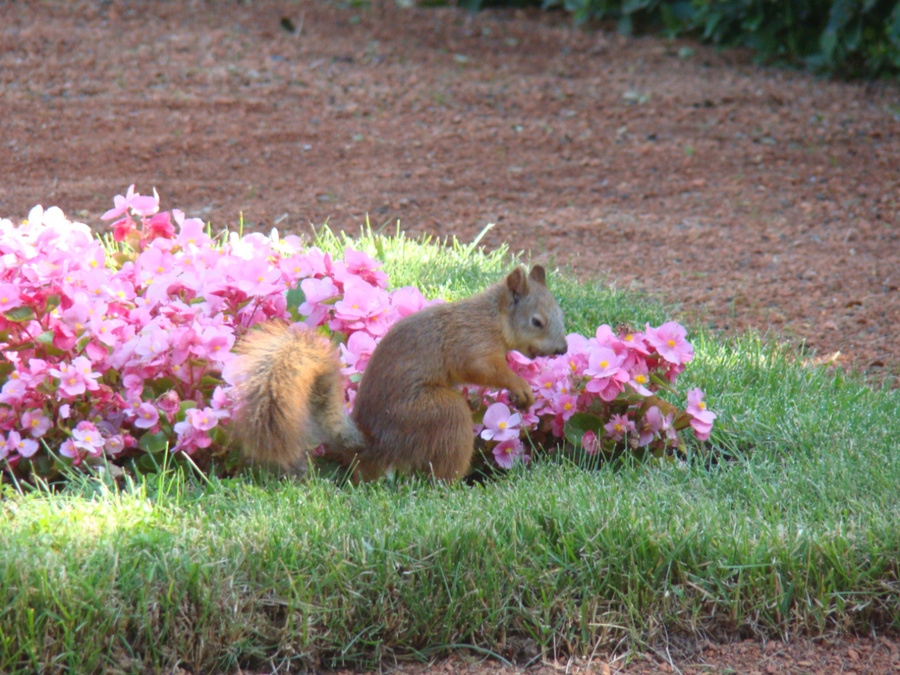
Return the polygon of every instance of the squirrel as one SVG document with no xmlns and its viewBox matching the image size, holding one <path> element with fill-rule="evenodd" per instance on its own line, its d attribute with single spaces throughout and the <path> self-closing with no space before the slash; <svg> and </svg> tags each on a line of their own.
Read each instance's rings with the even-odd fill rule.
<svg viewBox="0 0 900 675">
<path fill-rule="evenodd" d="M 278 323 L 269 323 L 247 334 L 238 344 L 238 409 L 234 423 L 245 453 L 251 460 L 273 463 L 296 475 L 307 473 L 309 452 L 320 444 L 343 464 L 353 468 L 353 481 L 371 481 L 393 471 L 423 473 L 451 483 L 467 474 L 475 446 L 471 409 L 455 385 L 468 384 L 508 390 L 511 402 L 525 410 L 535 402 L 531 386 L 509 368 L 506 358 L 508 350 L 517 350 L 530 358 L 567 352 L 563 313 L 546 285 L 544 268 L 535 264 L 527 275 L 522 267 L 515 268 L 505 279 L 466 299 L 431 306 L 402 319 L 389 329 L 372 354 L 361 378 L 351 414 L 345 412 L 343 383 L 337 351 L 324 336 Z"/>
</svg>

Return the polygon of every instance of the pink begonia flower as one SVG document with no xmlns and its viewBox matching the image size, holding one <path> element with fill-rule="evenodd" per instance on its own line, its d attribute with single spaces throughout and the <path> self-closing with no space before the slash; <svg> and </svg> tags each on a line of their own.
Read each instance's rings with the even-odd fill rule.
<svg viewBox="0 0 900 675">
<path fill-rule="evenodd" d="M 317 247 L 306 248 L 305 255 L 309 264 L 309 276 L 319 277 L 323 277 L 331 274 L 333 270 L 333 263 L 329 254 L 324 252 Z"/>
<path fill-rule="evenodd" d="M 227 390 L 221 386 L 217 386 L 214 390 L 210 400 L 211 406 L 216 412 L 220 419 L 226 419 L 231 417 L 231 412 L 230 408 L 232 403 Z"/>
<path fill-rule="evenodd" d="M 0 403 L 13 406 L 18 404 L 28 392 L 29 386 L 18 371 L 12 371 L 9 375 L 7 380 L 0 389 Z"/>
<path fill-rule="evenodd" d="M 207 431 L 218 425 L 219 417 L 218 412 L 212 408 L 208 407 L 201 408 L 192 408 L 186 411 L 186 421 L 195 429 L 202 431 Z"/>
<path fill-rule="evenodd" d="M 144 379 L 133 373 L 123 375 L 122 384 L 128 397 L 133 397 L 140 398 L 143 391 Z"/>
<path fill-rule="evenodd" d="M 100 219 L 107 220 L 112 219 L 126 214 L 129 208 L 140 215 L 149 216 L 155 213 L 159 207 L 159 197 L 154 187 L 154 197 L 142 196 L 134 191 L 134 183 L 129 187 L 125 196 L 117 195 L 114 198 L 114 208 L 109 210 L 102 215 Z"/>
<path fill-rule="evenodd" d="M 708 440 L 713 422 L 718 416 L 708 409 L 703 399 L 706 395 L 698 388 L 694 388 L 687 392 L 687 403 L 686 411 L 691 417 L 690 425 L 694 429 L 695 435 L 699 440 Z"/>
<path fill-rule="evenodd" d="M 625 415 L 612 414 L 608 423 L 604 425 L 604 429 L 609 437 L 617 441 L 622 440 L 625 434 L 635 431 L 635 423 Z"/>
<path fill-rule="evenodd" d="M 175 390 L 171 389 L 159 396 L 156 402 L 157 408 L 164 413 L 169 421 L 172 421 L 180 410 L 181 398 Z"/>
<path fill-rule="evenodd" d="M 207 432 L 190 427 L 187 431 L 179 436 L 173 451 L 183 452 L 190 454 L 196 450 L 210 447 L 212 440 Z"/>
<path fill-rule="evenodd" d="M 49 373 L 60 380 L 59 391 L 63 392 L 66 396 L 71 398 L 83 394 L 86 390 L 93 391 L 97 390 L 99 386 L 97 380 L 101 376 L 93 371 L 93 365 L 86 357 L 78 356 L 69 363 L 61 362 L 57 368 L 49 369 Z"/>
<path fill-rule="evenodd" d="M 6 428 L 10 428 L 15 422 L 16 415 L 10 407 L 0 406 L 0 429 Z"/>
<path fill-rule="evenodd" d="M 515 349 L 507 353 L 507 361 L 511 369 L 522 377 L 527 380 L 539 374 L 543 369 L 542 363 L 529 358 Z"/>
<path fill-rule="evenodd" d="M 597 433 L 591 430 L 587 430 L 582 437 L 582 446 L 585 452 L 589 455 L 594 455 L 598 452 L 600 447 L 599 440 Z"/>
<path fill-rule="evenodd" d="M 185 214 L 181 211 L 177 209 L 172 209 L 172 215 L 179 228 L 178 234 L 175 238 L 175 243 L 186 249 L 203 247 L 208 245 L 212 242 L 210 238 L 206 233 L 206 228 L 202 220 L 198 218 L 185 218 Z"/>
<path fill-rule="evenodd" d="M 125 448 L 125 438 L 119 434 L 115 434 L 105 438 L 104 450 L 107 455 L 111 457 L 117 457 Z"/>
<path fill-rule="evenodd" d="M 567 365 L 563 359 L 547 359 L 543 368 L 536 376 L 524 378 L 534 387 L 538 396 L 545 399 L 550 399 L 560 394 L 568 393 L 570 389 L 569 372 Z"/>
<path fill-rule="evenodd" d="M 19 456 L 27 458 L 33 456 L 37 451 L 39 447 L 38 442 L 32 439 L 22 437 L 17 431 L 14 430 L 9 432 L 5 445 L 7 452 L 7 457 L 9 452 L 16 452 Z"/>
<path fill-rule="evenodd" d="M 329 327 L 340 332 L 350 332 L 358 330 L 365 330 L 376 337 L 384 336 L 390 326 L 389 315 L 390 307 L 388 294 L 382 289 L 376 287 L 357 277 L 350 276 L 345 280 L 343 297 L 334 304 L 334 319 L 329 322 Z"/>
<path fill-rule="evenodd" d="M 527 464 L 530 460 L 530 456 L 526 455 L 523 444 L 518 438 L 503 441 L 493 448 L 492 453 L 498 465 L 505 469 L 511 469 L 517 461 L 522 461 Z"/>
<path fill-rule="evenodd" d="M 299 306 L 298 311 L 301 316 L 308 317 L 307 322 L 312 325 L 321 325 L 326 320 L 333 305 L 326 303 L 340 295 L 340 291 L 331 278 L 318 279 L 308 278 L 301 281 L 301 289 L 305 296 L 305 301 Z"/>
<path fill-rule="evenodd" d="M 629 377 L 628 384 L 639 394 L 643 396 L 652 396 L 652 391 L 646 387 L 650 382 L 649 371 L 646 362 L 640 361 L 634 364 L 629 371 Z"/>
<path fill-rule="evenodd" d="M 585 375 L 591 378 L 585 385 L 585 390 L 598 395 L 604 401 L 613 401 L 624 389 L 624 383 L 630 379 L 628 372 L 621 367 L 625 359 L 624 355 L 618 355 L 611 349 L 607 347 L 596 347 L 591 350 L 587 367 L 584 371 Z"/>
<path fill-rule="evenodd" d="M 625 345 L 618 336 L 608 324 L 602 324 L 595 330 L 594 342 L 599 346 L 611 349 L 618 354 L 622 354 L 625 350 Z"/>
<path fill-rule="evenodd" d="M 173 428 L 179 438 L 174 449 L 184 451 L 189 453 L 198 448 L 205 448 L 210 446 L 212 441 L 207 432 L 218 425 L 220 413 L 212 408 L 208 407 L 202 409 L 194 408 L 187 410 L 185 420 L 175 424 Z"/>
<path fill-rule="evenodd" d="M 351 334 L 346 342 L 339 345 L 342 362 L 347 365 L 341 371 L 346 375 L 350 375 L 363 372 L 376 346 L 376 340 L 370 335 L 363 331 L 358 331 Z"/>
<path fill-rule="evenodd" d="M 624 360 L 623 356 L 617 354 L 611 349 L 607 347 L 599 347 L 591 350 L 588 362 L 588 366 L 585 370 L 585 374 L 593 378 L 601 379 L 606 378 L 612 378 L 618 376 L 622 370 L 621 365 Z"/>
<path fill-rule="evenodd" d="M 651 406 L 645 413 L 643 421 L 643 425 L 640 430 L 639 438 L 638 442 L 640 446 L 646 446 L 655 439 L 665 437 L 666 442 L 678 439 L 676 432 L 672 425 L 674 420 L 674 412 L 664 416 L 658 406 Z"/>
<path fill-rule="evenodd" d="M 686 329 L 676 322 L 669 321 L 656 328 L 652 328 L 647 323 L 645 335 L 647 342 L 668 362 L 675 365 L 684 364 L 690 361 L 694 354 L 693 347 L 685 340 Z"/>
<path fill-rule="evenodd" d="M 229 270 L 234 278 L 234 284 L 237 288 L 248 296 L 263 296 L 283 290 L 281 273 L 278 269 L 271 266 L 266 258 L 259 257 L 244 261 L 236 258 Z"/>
<path fill-rule="evenodd" d="M 93 456 L 101 456 L 105 441 L 96 425 L 87 421 L 80 421 L 72 432 L 71 440 L 75 447 L 84 451 Z"/>
<path fill-rule="evenodd" d="M 620 341 L 624 345 L 626 349 L 641 356 L 648 356 L 650 353 L 650 349 L 646 342 L 646 339 L 644 334 L 640 332 L 629 332 L 631 333 L 626 333 L 620 337 Z"/>
<path fill-rule="evenodd" d="M 133 423 L 135 427 L 142 429 L 149 429 L 155 427 L 159 420 L 159 412 L 153 404 L 148 402 L 143 402 L 134 410 L 135 418 Z"/>
<path fill-rule="evenodd" d="M 578 397 L 572 394 L 566 393 L 562 393 L 551 399 L 552 410 L 562 416 L 563 420 L 567 420 L 578 411 Z"/>
<path fill-rule="evenodd" d="M 75 460 L 75 464 L 79 464 L 80 460 L 78 451 L 72 439 L 66 439 L 59 445 L 59 454 L 65 457 L 71 458 Z"/>
<path fill-rule="evenodd" d="M 109 347 L 115 347 L 120 341 L 119 334 L 119 330 L 125 326 L 126 322 L 122 320 L 114 318 L 110 319 L 101 316 L 92 318 L 89 325 L 91 332 L 98 341 Z"/>
<path fill-rule="evenodd" d="M 548 401 L 549 412 L 554 415 L 551 424 L 551 430 L 554 435 L 561 438 L 565 435 L 565 422 L 571 418 L 578 410 L 578 397 L 571 394 L 560 394 Z"/>
<path fill-rule="evenodd" d="M 134 353 L 149 363 L 155 363 L 161 360 L 164 360 L 170 347 L 170 333 L 165 330 L 157 328 L 151 329 L 147 332 L 145 332 L 138 336 L 138 341 L 134 348 Z"/>
<path fill-rule="evenodd" d="M 154 215 L 145 223 L 145 235 L 149 240 L 160 239 L 172 239 L 175 235 L 175 229 L 171 222 L 169 212 L 162 212 Z"/>
<path fill-rule="evenodd" d="M 150 247 L 140 254 L 135 262 L 135 270 L 137 279 L 142 285 L 147 286 L 159 277 L 164 277 L 170 274 L 175 266 L 176 261 L 173 255 L 157 247 Z"/>
<path fill-rule="evenodd" d="M 281 271 L 283 280 L 288 286 L 294 286 L 297 280 L 308 278 L 314 276 L 312 265 L 308 256 L 304 253 L 295 253 L 295 254 L 279 259 L 277 263 L 277 268 Z"/>
<path fill-rule="evenodd" d="M 44 414 L 42 410 L 30 410 L 23 413 L 21 420 L 21 426 L 23 430 L 27 430 L 33 438 L 40 438 L 49 430 L 52 425 L 52 420 Z"/>
<path fill-rule="evenodd" d="M 387 283 L 387 274 L 377 269 L 382 263 L 372 258 L 364 252 L 347 248 L 344 252 L 343 260 L 335 262 L 333 266 L 333 275 L 337 283 L 345 284 L 350 276 L 354 276 L 377 288 L 384 288 Z"/>
<path fill-rule="evenodd" d="M 428 301 L 416 287 L 408 286 L 396 289 L 390 293 L 390 303 L 393 310 L 399 318 L 403 318 L 417 312 L 431 304 Z"/>
<path fill-rule="evenodd" d="M 20 293 L 16 285 L 11 283 L 0 283 L 0 314 L 16 308 L 23 304 Z"/>
<path fill-rule="evenodd" d="M 132 232 L 136 231 L 135 223 L 133 221 L 130 217 L 126 216 L 118 220 L 112 225 L 113 231 L 113 239 L 117 242 L 122 242 L 126 240 Z"/>
<path fill-rule="evenodd" d="M 512 413 L 506 404 L 498 402 L 488 407 L 483 418 L 484 429 L 480 432 L 481 437 L 486 440 L 503 441 L 517 439 L 520 434 L 519 426 L 523 419 L 519 413 Z"/>
<path fill-rule="evenodd" d="M 200 334 L 198 343 L 195 349 L 193 350 L 195 355 L 200 358 L 210 358 L 218 360 L 228 354 L 233 346 L 235 341 L 234 331 L 229 327 L 221 325 L 210 325 L 203 328 Z"/>
<path fill-rule="evenodd" d="M 565 363 L 570 375 L 574 377 L 581 377 L 589 361 L 589 356 L 590 344 L 588 339 L 581 335 L 572 333 L 567 335 L 566 338 L 568 349 L 566 354 L 559 357 L 557 357 Z"/>
<path fill-rule="evenodd" d="M 106 285 L 104 289 L 107 300 L 114 303 L 127 304 L 131 304 L 135 297 L 135 292 L 133 284 L 123 279 L 118 279 L 112 278 Z"/>
<path fill-rule="evenodd" d="M 377 288 L 357 277 L 347 277 L 344 287 L 344 296 L 334 304 L 333 318 L 327 323 L 330 329 L 339 333 L 351 333 L 362 329 L 375 337 L 382 337 L 392 325 L 390 301 L 387 291 Z"/>
</svg>

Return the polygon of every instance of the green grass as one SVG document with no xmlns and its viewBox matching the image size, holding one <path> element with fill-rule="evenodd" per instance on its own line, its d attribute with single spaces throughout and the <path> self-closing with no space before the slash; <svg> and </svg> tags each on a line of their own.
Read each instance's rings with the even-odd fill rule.
<svg viewBox="0 0 900 675">
<path fill-rule="evenodd" d="M 596 648 L 653 643 L 670 635 L 771 636 L 900 630 L 900 414 L 900 393 L 887 387 L 875 392 L 859 378 L 800 365 L 773 340 L 750 335 L 729 339 L 692 331 L 697 357 L 685 373 L 683 387 L 700 385 L 720 417 L 712 442 L 726 460 L 672 464 L 626 462 L 589 471 L 551 459 L 487 483 L 446 487 L 411 478 L 357 488 L 318 478 L 305 483 L 244 477 L 222 481 L 172 471 L 131 481 L 124 490 L 112 490 L 101 479 L 76 478 L 62 491 L 5 489 L 0 513 L 0 673 L 166 672 L 180 665 L 196 673 L 370 664 L 384 657 L 429 658 L 460 648 L 512 658 L 512 642 L 549 653 L 590 654 Z M 383 258 L 394 285 L 416 284 L 432 295 L 458 298 L 500 277 L 511 266 L 504 252 L 488 255 L 459 244 L 426 247 L 408 239 L 365 236 L 361 245 Z M 669 317 L 666 308 L 598 284 L 580 286 L 556 274 L 549 281 L 567 312 L 571 329 L 590 334 L 599 322 L 659 323 Z M 339 253 L 346 241 L 324 232 L 317 243 Z"/>
</svg>

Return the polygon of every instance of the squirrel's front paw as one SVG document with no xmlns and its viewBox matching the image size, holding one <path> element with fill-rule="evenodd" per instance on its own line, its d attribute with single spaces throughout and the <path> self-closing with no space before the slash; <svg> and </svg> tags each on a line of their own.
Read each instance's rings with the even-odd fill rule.
<svg viewBox="0 0 900 675">
<path fill-rule="evenodd" d="M 515 406 L 521 410 L 525 410 L 531 407 L 535 400 L 532 389 L 528 384 L 523 382 L 522 384 L 512 388 L 509 391 L 511 401 Z"/>
</svg>

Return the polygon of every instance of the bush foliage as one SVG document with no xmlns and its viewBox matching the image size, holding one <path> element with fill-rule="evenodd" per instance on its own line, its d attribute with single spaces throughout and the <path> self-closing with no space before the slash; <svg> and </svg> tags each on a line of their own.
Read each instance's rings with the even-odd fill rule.
<svg viewBox="0 0 900 675">
<path fill-rule="evenodd" d="M 803 65 L 822 73 L 845 77 L 871 77 L 900 72 L 900 0 L 542 0 L 543 8 L 561 7 L 572 14 L 577 23 L 589 20 L 613 20 L 620 32 L 627 33 L 660 30 L 669 35 L 693 35 L 716 45 L 751 47 L 761 60 Z M 463 0 L 463 6 L 478 10 L 483 4 L 483 0 Z M 493 0 L 492 4 L 522 4 L 521 0 Z"/>
</svg>

